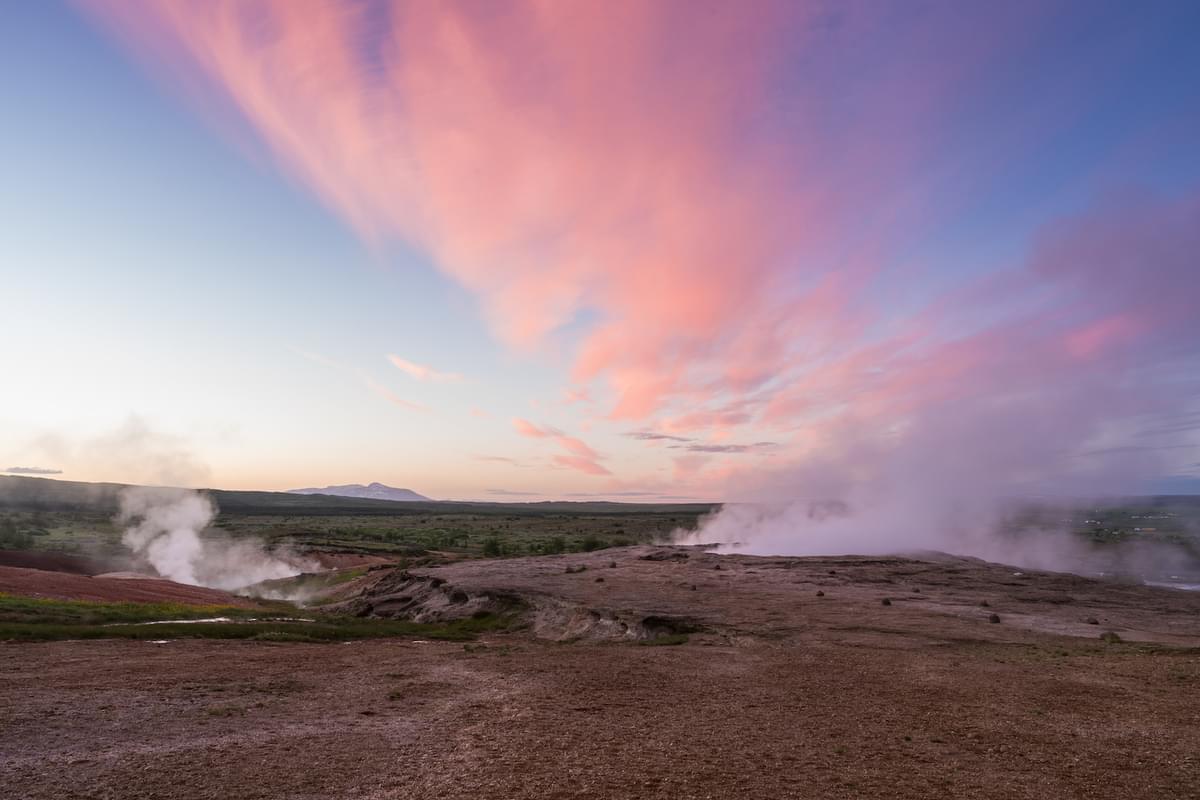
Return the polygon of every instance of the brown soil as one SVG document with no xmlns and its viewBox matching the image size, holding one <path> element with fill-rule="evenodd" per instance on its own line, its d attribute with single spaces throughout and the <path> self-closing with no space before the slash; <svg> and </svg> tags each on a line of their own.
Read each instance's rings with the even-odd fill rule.
<svg viewBox="0 0 1200 800">
<path fill-rule="evenodd" d="M 219 590 L 181 584 L 156 578 L 105 578 L 42 570 L 0 566 L 0 593 L 41 598 L 111 602 L 170 602 L 194 605 L 214 605 L 254 607 L 252 602 Z"/>
<path fill-rule="evenodd" d="M 17 567 L 90 575 L 101 573 L 113 568 L 112 564 L 103 560 L 59 552 L 30 550 L 0 550 L 0 566 Z"/>
<path fill-rule="evenodd" d="M 215 641 L 0 644 L 0 784 L 14 798 L 726 798 L 1149 798 L 1200 797 L 1200 595 L 1032 573 L 966 560 L 720 558 L 686 551 L 633 548 L 579 556 L 464 563 L 400 575 L 377 569 L 365 603 L 397 608 L 396 586 L 420 589 L 418 614 L 440 614 L 508 592 L 530 603 L 533 628 L 469 645 L 398 640 L 321 645 Z M 665 621 L 704 629 L 677 647 L 638 644 Z M 469 599 L 444 605 L 423 589 L 431 576 Z M 1115 629 L 1127 643 L 1104 643 L 1098 636 Z M 569 630 L 583 637 L 572 642 L 554 641 Z"/>
</svg>

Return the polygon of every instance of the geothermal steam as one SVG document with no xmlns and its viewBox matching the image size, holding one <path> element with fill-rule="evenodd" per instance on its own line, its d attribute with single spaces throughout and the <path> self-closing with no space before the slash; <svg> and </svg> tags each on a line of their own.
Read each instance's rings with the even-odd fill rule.
<svg viewBox="0 0 1200 800">
<path fill-rule="evenodd" d="M 252 539 L 227 539 L 201 535 L 215 517 L 216 509 L 211 499 L 201 492 L 186 489 L 137 487 L 124 490 L 120 496 L 120 508 L 117 521 L 126 528 L 122 540 L 137 556 L 146 560 L 162 577 L 181 583 L 234 591 L 263 581 L 288 577 L 317 569 L 316 565 L 294 554 L 268 551 L 260 540 Z"/>
</svg>

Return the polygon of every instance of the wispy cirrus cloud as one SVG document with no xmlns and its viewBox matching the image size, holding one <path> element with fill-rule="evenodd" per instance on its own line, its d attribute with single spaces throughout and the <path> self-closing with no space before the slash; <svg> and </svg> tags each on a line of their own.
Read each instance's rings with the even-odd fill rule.
<svg viewBox="0 0 1200 800">
<path fill-rule="evenodd" d="M 455 383 L 463 381 L 463 377 L 460 373 L 448 372 L 441 372 L 431 367 L 405 359 L 393 354 L 388 354 L 386 359 L 397 368 L 420 381 L 439 383 Z"/>
<path fill-rule="evenodd" d="M 13 466 L 4 471 L 9 474 L 20 475 L 55 475 L 62 474 L 63 470 L 59 469 L 40 467 L 18 466 Z"/>
<path fill-rule="evenodd" d="M 555 464 L 591 475 L 611 475 L 610 471 L 599 463 L 601 457 L 589 445 L 577 438 L 566 434 L 560 430 L 551 426 L 540 426 L 521 418 L 513 418 L 512 423 L 515 430 L 522 436 L 539 439 L 552 439 L 561 447 L 567 451 L 567 455 L 557 455 L 552 459 Z"/>
<path fill-rule="evenodd" d="M 404 398 L 377 380 L 366 371 L 349 366 L 321 354 L 299 348 L 291 347 L 292 352 L 311 362 L 334 370 L 348 376 L 366 387 L 370 392 L 395 406 L 409 411 L 426 412 L 430 410 L 427 406 Z"/>
<path fill-rule="evenodd" d="M 428 407 L 419 403 L 405 399 L 393 391 L 372 378 L 368 377 L 364 377 L 365 384 L 374 393 L 396 406 L 407 410 L 423 412 L 428 411 Z"/>
<path fill-rule="evenodd" d="M 641 441 L 660 441 L 687 442 L 694 441 L 690 438 L 648 430 L 640 430 L 627 432 L 622 435 L 626 437 Z"/>
<path fill-rule="evenodd" d="M 505 456 L 491 455 L 477 455 L 472 458 L 478 462 L 502 464 L 509 466 L 521 468 L 527 467 L 528 465 L 515 458 Z"/>
<path fill-rule="evenodd" d="M 612 474 L 610 470 L 603 466 L 596 459 L 577 455 L 555 455 L 552 460 L 557 465 L 595 476 L 608 476 Z"/>
<path fill-rule="evenodd" d="M 699 453 L 724 454 L 738 454 L 771 449 L 777 447 L 777 442 L 763 441 L 750 444 L 700 444 L 672 445 L 671 447 Z"/>
</svg>

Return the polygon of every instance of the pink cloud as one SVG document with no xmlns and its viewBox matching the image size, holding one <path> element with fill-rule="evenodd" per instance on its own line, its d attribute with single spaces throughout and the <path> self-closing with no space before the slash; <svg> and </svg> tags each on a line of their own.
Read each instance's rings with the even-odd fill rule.
<svg viewBox="0 0 1200 800">
<path fill-rule="evenodd" d="M 389 402 L 401 408 L 414 411 L 428 411 L 427 407 L 423 405 L 403 398 L 394 392 L 373 379 L 368 377 L 364 380 L 369 389 Z"/>
<path fill-rule="evenodd" d="M 539 426 L 521 418 L 514 418 L 512 422 L 514 429 L 522 436 L 539 439 L 550 438 L 570 454 L 553 457 L 555 463 L 593 475 L 610 475 L 609 470 L 599 464 L 601 457 L 597 452 L 580 439 L 570 436 L 555 428 L 548 426 Z"/>
<path fill-rule="evenodd" d="M 516 348 L 544 346 L 565 325 L 587 319 L 570 374 L 577 391 L 603 383 L 610 418 L 658 421 L 657 430 L 727 441 L 734 430 L 763 425 L 794 436 L 792 457 L 855 450 L 863 440 L 895 441 L 971 407 L 995 429 L 1000 412 L 1026 416 L 1039 437 L 1009 436 L 1059 460 L 1114 419 L 1146 408 L 1113 379 L 1193 354 L 1200 337 L 1195 256 L 1200 250 L 1200 197 L 1118 197 L 1074 218 L 1045 225 L 1028 260 L 918 302 L 891 299 L 924 277 L 924 265 L 896 267 L 896 254 L 941 233 L 941 214 L 1003 183 L 999 176 L 1045 141 L 1083 102 L 1070 90 L 1040 99 L 1001 132 L 971 131 L 963 162 L 938 157 L 981 89 L 1004 77 L 1046 20 L 1036 4 L 946 4 L 930 15 L 884 14 L 850 4 L 832 16 L 822 3 L 762 2 L 751 15 L 734 3 L 562 3 L 511 3 L 499 15 L 458 3 L 367 4 L 136 0 L 93 0 L 94 13 L 155 61 L 219 97 L 260 137 L 281 167 L 371 240 L 400 238 L 422 249 L 456 282 L 477 294 L 495 334 Z M 589 445 L 556 429 L 514 419 L 519 435 L 556 441 L 560 466 L 606 475 Z M 443 373 L 394 358 L 396 366 L 423 380 Z M 1180 389 L 1162 386 L 1162 405 L 1180 404 Z M 675 465 L 681 476 L 700 470 L 696 459 Z"/>
<path fill-rule="evenodd" d="M 560 432 L 552 428 L 542 428 L 522 418 L 513 418 L 512 423 L 513 427 L 520 435 L 532 438 L 547 438 L 560 435 Z"/>
<path fill-rule="evenodd" d="M 389 354 L 386 359 L 399 369 L 420 381 L 427 382 L 449 383 L 461 381 L 463 376 L 458 373 L 440 372 L 430 367 L 413 362 L 395 355 Z"/>
<path fill-rule="evenodd" d="M 345 374 L 362 383 L 373 393 L 396 406 L 407 410 L 425 412 L 429 410 L 426 406 L 403 398 L 377 381 L 368 372 L 344 365 L 335 360 L 320 354 L 295 348 L 291 348 L 293 352 L 309 361 Z"/>
<path fill-rule="evenodd" d="M 553 463 L 591 475 L 598 476 L 606 476 L 612 474 L 609 470 L 592 459 L 580 456 L 566 455 L 557 455 L 553 457 Z"/>
</svg>

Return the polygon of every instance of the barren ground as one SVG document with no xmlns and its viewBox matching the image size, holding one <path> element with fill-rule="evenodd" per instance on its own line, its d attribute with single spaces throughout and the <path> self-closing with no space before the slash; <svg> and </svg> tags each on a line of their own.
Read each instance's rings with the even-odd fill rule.
<svg viewBox="0 0 1200 800">
<path fill-rule="evenodd" d="M 0 566 L 0 592 L 27 597 L 105 602 L 173 602 L 193 605 L 254 606 L 250 602 L 219 590 L 181 584 L 166 580 L 142 577 L 96 577 L 63 572 Z"/>
<path fill-rule="evenodd" d="M 583 555 L 463 563 L 417 571 L 473 598 L 495 591 L 520 595 L 533 607 L 532 628 L 468 645 L 397 640 L 317 645 L 230 641 L 98 641 L 0 645 L 0 794 L 17 798 L 724 798 L 1200 798 L 1200 596 L 1194 593 L 1102 583 L 956 559 L 762 559 L 714 556 L 667 548 L 630 548 Z M 618 636 L 621 623 L 636 632 L 647 617 L 703 628 L 680 646 L 645 646 Z M 375 569 L 356 588 L 381 609 L 397 573 Z M 1124 641 L 1104 643 L 1107 630 Z"/>
</svg>

